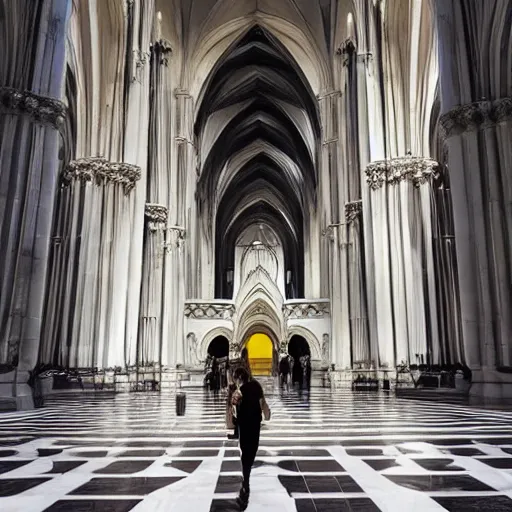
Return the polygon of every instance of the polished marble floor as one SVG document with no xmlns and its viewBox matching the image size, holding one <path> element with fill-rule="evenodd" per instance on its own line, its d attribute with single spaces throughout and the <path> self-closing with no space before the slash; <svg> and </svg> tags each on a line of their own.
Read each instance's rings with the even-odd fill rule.
<svg viewBox="0 0 512 512">
<path fill-rule="evenodd" d="M 281 393 L 268 382 L 267 391 L 273 414 L 272 421 L 264 425 L 259 451 L 251 479 L 252 492 L 248 512 L 409 511 L 512 511 L 512 413 L 398 399 L 391 395 L 315 389 L 309 394 Z M 235 501 L 241 478 L 237 443 L 225 439 L 223 396 L 216 397 L 198 388 L 187 392 L 187 408 L 185 417 L 176 417 L 173 394 L 69 395 L 48 400 L 46 408 L 24 413 L 7 413 L 0 415 L 0 511 L 155 512 L 228 512 L 238 510 Z"/>
</svg>

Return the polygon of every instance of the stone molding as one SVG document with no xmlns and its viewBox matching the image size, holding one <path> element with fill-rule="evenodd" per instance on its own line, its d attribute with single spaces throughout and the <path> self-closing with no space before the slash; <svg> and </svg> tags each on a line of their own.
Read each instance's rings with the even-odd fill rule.
<svg viewBox="0 0 512 512">
<path fill-rule="evenodd" d="M 58 130 L 63 126 L 67 113 L 67 106 L 61 101 L 55 98 L 39 95 L 29 91 L 23 91 L 7 87 L 0 87 L 0 114 L 23 115 L 31 118 L 33 122 L 53 127 Z"/>
<path fill-rule="evenodd" d="M 146 203 L 145 208 L 145 216 L 147 220 L 148 229 L 153 232 L 160 228 L 164 229 L 167 222 L 168 214 L 168 208 L 162 205 L 151 203 Z"/>
<path fill-rule="evenodd" d="M 235 306 L 232 304 L 208 303 L 186 303 L 184 311 L 185 317 L 195 319 L 232 319 L 235 312 Z"/>
<path fill-rule="evenodd" d="M 365 171 L 367 183 L 372 190 L 378 190 L 386 184 L 394 185 L 408 179 L 417 188 L 426 183 L 432 178 L 436 178 L 439 174 L 439 163 L 431 158 L 406 156 L 398 158 L 374 162 L 369 164 Z"/>
<path fill-rule="evenodd" d="M 76 179 L 83 182 L 90 182 L 94 179 L 98 185 L 111 183 L 123 185 L 126 195 L 135 187 L 136 181 L 140 180 L 141 176 L 141 171 L 140 167 L 131 164 L 110 162 L 103 157 L 89 157 L 72 161 L 68 164 L 63 173 L 63 180 L 65 184 L 69 184 Z"/>
<path fill-rule="evenodd" d="M 347 223 L 351 223 L 358 219 L 362 213 L 362 200 L 347 202 L 345 205 L 345 218 Z"/>
<path fill-rule="evenodd" d="M 501 122 L 512 120 L 512 97 L 507 97 L 492 101 L 482 101 L 459 106 L 442 115 L 440 119 L 440 134 L 443 139 L 447 139 L 469 131 L 475 131 L 486 127 L 493 126 Z"/>
<path fill-rule="evenodd" d="M 330 310 L 328 303 L 316 303 L 312 302 L 310 303 L 288 304 L 283 305 L 283 312 L 285 319 L 293 319 L 316 318 L 322 318 L 327 315 L 329 315 Z"/>
</svg>

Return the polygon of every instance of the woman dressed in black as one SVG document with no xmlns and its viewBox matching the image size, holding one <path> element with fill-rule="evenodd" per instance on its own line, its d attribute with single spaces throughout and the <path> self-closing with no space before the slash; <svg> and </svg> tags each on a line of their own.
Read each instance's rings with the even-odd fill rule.
<svg viewBox="0 0 512 512">
<path fill-rule="evenodd" d="M 270 411 L 266 402 L 261 385 L 255 380 L 251 379 L 246 369 L 242 368 L 236 368 L 233 376 L 238 389 L 233 393 L 232 402 L 237 408 L 237 420 L 236 422 L 238 431 L 243 475 L 243 481 L 237 501 L 242 510 L 245 510 L 248 504 L 250 492 L 250 487 L 249 482 L 251 470 L 258 450 L 259 444 L 262 415 L 263 412 L 266 420 L 270 420 Z"/>
<path fill-rule="evenodd" d="M 227 380 L 228 388 L 226 408 L 226 425 L 228 429 L 234 429 L 233 433 L 228 435 L 228 439 L 238 439 L 238 430 L 235 424 L 236 419 L 233 416 L 232 395 L 237 388 L 233 375 L 238 368 L 243 368 L 249 373 L 249 379 L 252 378 L 248 356 L 248 352 L 246 348 L 244 348 L 241 353 L 241 357 L 240 358 L 228 361 L 227 372 Z"/>
</svg>

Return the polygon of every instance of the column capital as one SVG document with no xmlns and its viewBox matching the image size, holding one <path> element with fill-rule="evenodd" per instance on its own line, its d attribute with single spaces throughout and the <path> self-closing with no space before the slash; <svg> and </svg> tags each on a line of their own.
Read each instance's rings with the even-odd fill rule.
<svg viewBox="0 0 512 512">
<path fill-rule="evenodd" d="M 365 171 L 367 183 L 372 190 L 376 190 L 387 184 L 394 185 L 406 180 L 410 180 L 413 184 L 417 188 L 426 183 L 432 178 L 437 178 L 439 171 L 439 163 L 431 158 L 407 156 L 397 158 L 373 162 L 368 165 Z"/>
<path fill-rule="evenodd" d="M 491 101 L 484 100 L 456 107 L 441 116 L 440 121 L 440 135 L 445 140 L 468 131 L 475 131 L 486 127 L 495 125 L 501 122 L 512 120 L 512 97 L 506 97 L 497 100 Z"/>
<path fill-rule="evenodd" d="M 171 44 L 168 40 L 164 39 L 159 39 L 152 44 L 151 49 L 152 53 L 158 58 L 161 65 L 168 66 L 169 59 L 173 52 Z"/>
<path fill-rule="evenodd" d="M 53 127 L 58 130 L 63 126 L 67 113 L 67 107 L 63 102 L 55 98 L 36 94 L 32 92 L 6 87 L 0 87 L 0 114 L 20 115 L 30 117 L 33 122 Z"/>
<path fill-rule="evenodd" d="M 160 229 L 164 229 L 166 225 L 168 216 L 168 209 L 166 206 L 152 203 L 146 203 L 145 208 L 145 217 L 147 221 L 148 229 L 152 232 L 157 231 L 160 227 Z"/>
<path fill-rule="evenodd" d="M 362 200 L 347 202 L 345 205 L 345 218 L 347 223 L 352 223 L 361 215 L 362 211 Z"/>
<path fill-rule="evenodd" d="M 118 183 L 123 185 L 126 195 L 135 187 L 136 181 L 140 180 L 141 176 L 141 168 L 135 165 L 125 163 L 111 162 L 102 157 L 88 157 L 71 161 L 64 170 L 62 178 L 65 185 L 69 184 L 75 180 L 79 180 L 83 182 L 91 182 L 94 178 L 98 185 L 112 183 Z"/>
</svg>

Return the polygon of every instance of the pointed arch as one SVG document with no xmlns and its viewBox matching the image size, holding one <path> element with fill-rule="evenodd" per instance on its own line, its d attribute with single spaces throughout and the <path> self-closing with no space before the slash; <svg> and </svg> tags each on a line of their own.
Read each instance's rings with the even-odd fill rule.
<svg viewBox="0 0 512 512">
<path fill-rule="evenodd" d="M 244 36 L 256 27 L 264 29 L 283 47 L 296 63 L 305 83 L 314 95 L 318 95 L 330 89 L 331 81 L 331 71 L 327 59 L 311 36 L 303 31 L 291 22 L 280 17 L 258 12 L 252 16 L 246 16 L 235 19 L 213 28 L 205 34 L 201 34 L 197 39 L 197 44 L 191 52 L 189 70 L 190 84 L 189 89 L 193 97 L 197 98 L 197 107 L 201 104 L 205 91 L 208 87 L 211 78 L 214 74 L 223 55 L 230 52 Z"/>
</svg>

